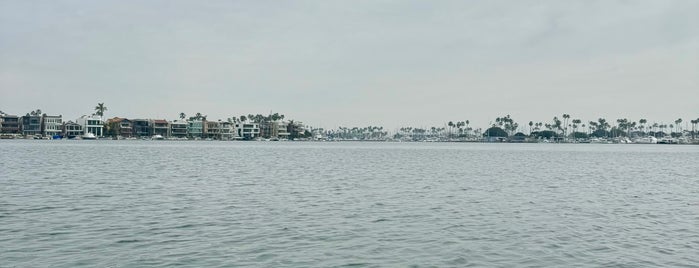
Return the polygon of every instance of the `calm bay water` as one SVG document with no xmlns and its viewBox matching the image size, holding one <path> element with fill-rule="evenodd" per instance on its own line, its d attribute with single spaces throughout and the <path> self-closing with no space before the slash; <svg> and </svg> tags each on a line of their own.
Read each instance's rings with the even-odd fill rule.
<svg viewBox="0 0 699 268">
<path fill-rule="evenodd" d="M 470 266 L 503 267 L 699 267 L 699 146 L 643 145 L 485 144 L 429 143 L 351 143 L 106 141 L 4 141 L 0 142 L 0 267 L 226 267 L 235 266 L 264 267 L 463 267 Z"/>
</svg>

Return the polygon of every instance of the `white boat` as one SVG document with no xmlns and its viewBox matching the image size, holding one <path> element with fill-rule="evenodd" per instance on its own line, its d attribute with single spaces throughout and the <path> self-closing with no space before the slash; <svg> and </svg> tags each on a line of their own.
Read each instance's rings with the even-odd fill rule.
<svg viewBox="0 0 699 268">
<path fill-rule="evenodd" d="M 635 139 L 635 141 L 634 142 L 638 144 L 656 144 L 658 143 L 658 139 L 652 136 L 648 136 L 646 137 Z"/>
<path fill-rule="evenodd" d="M 152 140 L 164 140 L 164 137 L 161 135 L 157 134 L 153 136 L 152 135 Z"/>
<path fill-rule="evenodd" d="M 619 137 L 613 140 L 614 143 L 627 144 L 633 143 L 633 141 L 632 141 L 626 137 Z"/>
<path fill-rule="evenodd" d="M 81 137 L 84 140 L 94 140 L 98 138 L 92 133 L 88 133 L 90 132 L 86 133 Z"/>
<path fill-rule="evenodd" d="M 597 144 L 607 144 L 612 143 L 612 142 L 606 139 L 602 138 L 592 138 L 591 140 L 590 138 L 590 143 Z"/>
</svg>

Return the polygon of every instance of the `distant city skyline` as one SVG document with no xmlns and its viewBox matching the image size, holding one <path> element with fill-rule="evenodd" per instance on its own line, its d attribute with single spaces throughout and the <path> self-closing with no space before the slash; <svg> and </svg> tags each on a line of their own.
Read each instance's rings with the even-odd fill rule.
<svg viewBox="0 0 699 268">
<path fill-rule="evenodd" d="M 670 123 L 679 117 L 688 122 L 699 117 L 699 19 L 699 2 L 695 1 L 377 1 L 198 2 L 190 1 L 0 1 L 0 111 L 20 115 L 39 109 L 49 114 L 62 114 L 66 121 L 94 112 L 94 106 L 101 101 L 108 107 L 105 116 L 176 119 L 182 111 L 189 116 L 199 112 L 214 120 L 249 114 L 280 113 L 313 126 L 323 127 L 380 125 L 392 130 L 404 126 L 439 126 L 447 122 L 469 120 L 472 125 L 486 126 L 497 117 L 509 114 L 519 123 L 545 121 L 565 113 L 587 122 L 602 117 L 612 121 L 618 118 Z"/>
</svg>

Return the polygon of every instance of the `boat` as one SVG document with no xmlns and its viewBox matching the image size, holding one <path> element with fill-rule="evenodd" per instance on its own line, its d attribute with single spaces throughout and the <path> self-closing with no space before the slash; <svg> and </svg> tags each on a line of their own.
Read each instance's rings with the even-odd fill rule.
<svg viewBox="0 0 699 268">
<path fill-rule="evenodd" d="M 152 135 L 152 140 L 164 140 L 164 137 L 161 135 L 157 134 L 153 136 Z"/>
<path fill-rule="evenodd" d="M 667 137 L 663 138 L 656 143 L 660 144 L 678 144 L 678 141 L 675 139 L 670 137 Z"/>
<path fill-rule="evenodd" d="M 604 138 L 592 138 L 591 140 L 590 138 L 590 143 L 595 144 L 607 144 L 612 143 L 612 142 Z"/>
<path fill-rule="evenodd" d="M 652 136 L 646 136 L 648 137 L 639 138 L 634 140 L 635 143 L 640 144 L 656 144 L 658 143 L 658 139 Z"/>
<path fill-rule="evenodd" d="M 634 143 L 631 140 L 626 137 L 618 137 L 614 139 L 613 138 L 613 143 L 626 144 Z"/>
<path fill-rule="evenodd" d="M 84 140 L 94 140 L 98 138 L 92 133 L 88 133 L 90 132 L 86 133 L 81 137 Z"/>
</svg>

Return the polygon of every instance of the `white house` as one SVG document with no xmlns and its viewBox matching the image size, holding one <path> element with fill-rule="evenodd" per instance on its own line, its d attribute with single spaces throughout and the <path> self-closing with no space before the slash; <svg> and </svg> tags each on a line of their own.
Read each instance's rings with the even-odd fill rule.
<svg viewBox="0 0 699 268">
<path fill-rule="evenodd" d="M 94 115 L 89 116 L 84 115 L 76 120 L 76 123 L 81 125 L 85 134 L 91 133 L 98 137 L 103 137 L 103 126 L 104 122 L 102 121 L 101 117 Z"/>
<path fill-rule="evenodd" d="M 61 135 L 63 131 L 63 126 L 62 117 L 61 115 L 55 116 L 44 115 L 42 119 L 42 124 L 43 132 L 44 136 L 51 137 L 57 135 Z"/>
<path fill-rule="evenodd" d="M 238 136 L 244 139 L 253 139 L 259 137 L 260 133 L 260 127 L 258 123 L 249 122 L 242 123 L 238 122 L 240 123 L 236 123 L 235 129 L 237 130 Z"/>
</svg>

